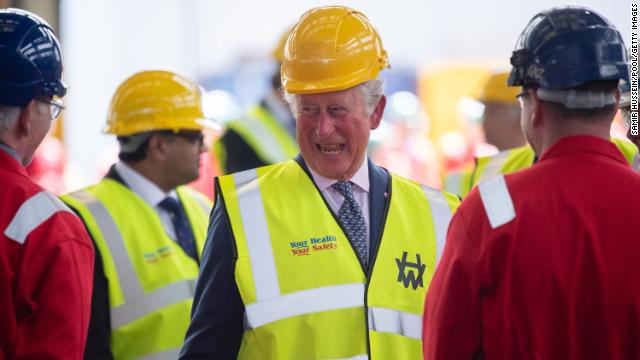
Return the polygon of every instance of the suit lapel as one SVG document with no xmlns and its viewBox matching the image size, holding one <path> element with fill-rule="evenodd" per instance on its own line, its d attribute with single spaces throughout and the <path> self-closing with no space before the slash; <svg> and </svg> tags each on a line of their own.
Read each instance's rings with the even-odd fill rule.
<svg viewBox="0 0 640 360">
<path fill-rule="evenodd" d="M 384 226 L 384 222 L 386 215 L 386 209 L 391 191 L 390 186 L 390 175 L 385 169 L 376 165 L 369 161 L 369 178 L 370 186 L 369 196 L 370 228 L 370 241 L 369 262 L 370 266 L 373 264 Z"/>
</svg>

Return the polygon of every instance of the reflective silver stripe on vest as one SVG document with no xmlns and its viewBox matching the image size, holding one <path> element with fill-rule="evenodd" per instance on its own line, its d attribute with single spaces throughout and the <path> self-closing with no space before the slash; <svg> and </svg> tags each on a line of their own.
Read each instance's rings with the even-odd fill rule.
<svg viewBox="0 0 640 360">
<path fill-rule="evenodd" d="M 427 186 L 421 186 L 426 196 L 430 206 L 436 238 L 436 266 L 438 263 L 445 245 L 447 232 L 452 215 L 451 209 L 443 193 Z"/>
<path fill-rule="evenodd" d="M 180 352 L 180 348 L 176 349 L 173 349 L 161 352 L 155 353 L 154 354 L 140 357 L 136 358 L 139 360 L 174 360 L 178 359 Z"/>
<path fill-rule="evenodd" d="M 373 307 L 369 307 L 368 311 L 369 325 L 369 329 L 375 331 L 395 334 L 419 340 L 422 340 L 422 316 L 387 308 Z"/>
<path fill-rule="evenodd" d="M 238 199 L 238 203 L 249 254 L 257 301 L 260 302 L 278 297 L 280 293 L 278 277 L 264 208 L 257 179 L 257 172 L 254 168 L 233 175 Z"/>
<path fill-rule="evenodd" d="M 316 313 L 324 311 L 344 309 L 364 306 L 364 296 L 365 288 L 363 283 L 351 283 L 317 288 L 300 291 L 284 295 L 268 300 L 251 304 L 245 306 L 247 325 L 248 329 L 255 328 L 280 320 L 300 315 Z"/>
<path fill-rule="evenodd" d="M 283 161 L 289 158 L 282 145 L 278 140 L 271 129 L 260 119 L 248 115 L 243 118 L 239 124 L 239 126 L 246 127 L 246 130 L 256 138 L 259 148 L 257 152 L 260 155 L 265 155 L 268 163 L 275 163 Z"/>
<path fill-rule="evenodd" d="M 509 222 L 515 218 L 515 209 L 505 181 L 504 175 L 500 175 L 478 185 L 480 196 L 490 223 L 492 228 L 496 228 Z"/>
<path fill-rule="evenodd" d="M 192 298 L 194 294 L 195 284 L 195 280 L 188 280 L 170 284 L 148 293 L 141 297 L 131 300 L 120 306 L 111 309 L 111 319 L 112 327 L 117 328 L 164 308 Z"/>
<path fill-rule="evenodd" d="M 331 360 L 368 360 L 369 358 L 367 354 L 360 354 L 362 355 L 357 355 L 352 357 L 346 358 L 332 359 L 328 359 Z"/>
<path fill-rule="evenodd" d="M 185 194 L 190 197 L 192 199 L 194 199 L 201 209 L 205 214 L 210 215 L 212 208 L 212 206 L 204 200 L 200 194 L 192 194 L 188 192 Z"/>
<path fill-rule="evenodd" d="M 27 199 L 18 209 L 13 218 L 4 232 L 5 236 L 23 245 L 30 233 L 47 220 L 53 215 L 58 212 L 68 212 L 75 215 L 63 202 L 54 195 L 46 191 L 41 191 Z"/>
<path fill-rule="evenodd" d="M 506 150 L 501 152 L 500 152 L 492 157 L 488 162 L 483 171 L 478 181 L 479 182 L 488 180 L 500 174 L 501 170 L 508 158 L 512 152 L 512 150 Z"/>
<path fill-rule="evenodd" d="M 193 297 L 195 285 L 195 280 L 188 280 L 170 284 L 149 293 L 145 294 L 127 250 L 122 236 L 108 211 L 100 201 L 88 192 L 82 190 L 69 194 L 83 203 L 88 208 L 96 222 L 113 258 L 116 272 L 125 300 L 124 304 L 111 309 L 111 323 L 113 328 L 117 328 L 165 307 L 175 304 Z"/>
<path fill-rule="evenodd" d="M 133 299 L 141 297 L 144 293 L 133 264 L 130 258 L 121 234 L 108 211 L 100 201 L 90 193 L 83 190 L 79 190 L 68 195 L 83 203 L 89 210 L 97 224 L 114 261 L 115 268 L 124 297 L 125 303 Z"/>
<path fill-rule="evenodd" d="M 462 190 L 462 182 L 464 174 L 460 172 L 456 172 L 449 175 L 445 177 L 444 190 L 461 196 Z"/>
</svg>

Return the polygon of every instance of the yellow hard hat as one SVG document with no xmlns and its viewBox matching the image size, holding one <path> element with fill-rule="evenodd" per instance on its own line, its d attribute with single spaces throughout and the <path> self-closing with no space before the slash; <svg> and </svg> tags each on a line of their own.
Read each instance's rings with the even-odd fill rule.
<svg viewBox="0 0 640 360">
<path fill-rule="evenodd" d="M 305 13 L 291 31 L 285 46 L 281 72 L 282 86 L 288 93 L 301 94 L 323 93 L 344 90 L 376 78 L 380 70 L 389 67 L 389 62 L 379 34 L 364 14 L 344 6 L 327 6 L 311 9 Z"/>
<path fill-rule="evenodd" d="M 498 72 L 500 73 L 495 73 L 489 76 L 482 90 L 481 95 L 479 100 L 482 102 L 491 102 L 517 105 L 518 101 L 516 95 L 521 91 L 521 87 L 509 87 L 507 84 L 507 80 L 510 74 L 509 72 Z"/>
<path fill-rule="evenodd" d="M 194 83 L 174 73 L 167 71 L 143 71 L 135 74 L 124 81 L 117 89 L 110 104 L 107 123 L 103 131 L 109 134 L 114 134 L 118 136 L 126 136 L 148 131 L 161 130 L 202 130 L 206 120 L 202 110 L 201 93 L 200 88 Z"/>
<path fill-rule="evenodd" d="M 275 47 L 271 53 L 274 59 L 280 63 L 282 63 L 284 59 L 284 49 L 291 30 L 291 28 L 287 28 L 286 31 L 283 32 L 278 40 L 277 46 Z"/>
</svg>

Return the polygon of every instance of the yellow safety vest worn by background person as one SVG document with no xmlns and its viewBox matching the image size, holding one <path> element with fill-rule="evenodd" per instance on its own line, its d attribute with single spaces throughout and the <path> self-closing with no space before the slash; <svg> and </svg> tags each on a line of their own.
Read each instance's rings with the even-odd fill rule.
<svg viewBox="0 0 640 360">
<path fill-rule="evenodd" d="M 299 149 L 295 140 L 289 133 L 265 107 L 259 106 L 254 106 L 248 112 L 246 116 L 240 119 L 231 121 L 226 124 L 228 128 L 238 133 L 247 144 L 253 150 L 263 163 L 268 164 L 274 164 L 292 158 L 298 153 Z M 219 138 L 214 144 L 214 151 L 221 169 L 227 169 L 226 161 L 227 157 L 226 151 Z"/>
<path fill-rule="evenodd" d="M 365 273 L 346 235 L 310 177 L 295 160 L 220 177 L 219 184 L 237 247 L 235 278 L 245 308 L 246 322 L 238 359 L 422 359 L 422 316 L 425 295 L 445 240 L 448 223 L 459 202 L 455 196 L 432 189 L 395 175 L 391 175 L 385 220 L 378 249 L 369 272 Z"/>
<path fill-rule="evenodd" d="M 462 198 L 466 196 L 469 191 L 472 187 L 474 170 L 475 170 L 475 164 L 468 164 L 463 167 L 453 171 L 449 173 L 444 177 L 443 182 L 443 190 L 458 195 Z"/>
<path fill-rule="evenodd" d="M 62 199 L 80 215 L 87 227 L 101 256 L 108 287 L 112 335 L 111 349 L 115 359 L 129 359 L 153 355 L 177 359 L 189 322 L 193 292 L 198 271 L 198 263 L 186 254 L 179 245 L 167 236 L 159 216 L 146 202 L 121 183 L 110 178 L 106 178 L 94 186 L 63 196 Z M 199 257 L 204 243 L 211 205 L 207 198 L 186 187 L 177 187 L 176 191 L 192 227 Z"/>
<path fill-rule="evenodd" d="M 459 195 L 464 198 L 472 189 L 477 184 L 501 174 L 508 174 L 525 168 L 533 165 L 535 158 L 535 152 L 529 145 L 503 151 L 491 156 L 476 158 L 476 166 L 471 170 L 455 172 L 445 178 L 445 190 Z M 632 165 L 637 171 L 640 166 L 640 160 L 637 147 L 632 143 L 624 139 L 612 138 L 611 141 L 616 145 L 631 166 Z"/>
</svg>

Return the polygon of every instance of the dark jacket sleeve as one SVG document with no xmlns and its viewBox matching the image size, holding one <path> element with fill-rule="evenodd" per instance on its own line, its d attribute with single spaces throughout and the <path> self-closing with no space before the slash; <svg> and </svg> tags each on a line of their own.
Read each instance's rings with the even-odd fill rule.
<svg viewBox="0 0 640 360">
<path fill-rule="evenodd" d="M 202 261 L 193 304 L 190 324 L 179 359 L 236 359 L 243 333 L 244 315 L 244 307 L 235 282 L 234 271 L 236 256 L 235 245 L 219 187 L 215 190 L 218 195 L 210 220 L 206 243 L 203 252 Z"/>
<path fill-rule="evenodd" d="M 227 129 L 225 133 L 219 140 L 224 148 L 226 153 L 226 159 L 224 163 L 224 174 L 229 174 L 255 168 L 267 165 L 248 144 L 238 133 L 231 129 Z"/>
<path fill-rule="evenodd" d="M 88 334 L 84 356 L 85 360 L 101 360 L 114 359 L 110 347 L 111 330 L 109 301 L 108 286 L 108 282 L 104 273 L 103 262 L 98 248 L 92 238 L 95 251 L 95 259 L 93 281 L 93 288 L 91 306 L 91 314 L 89 324 Z"/>
</svg>

